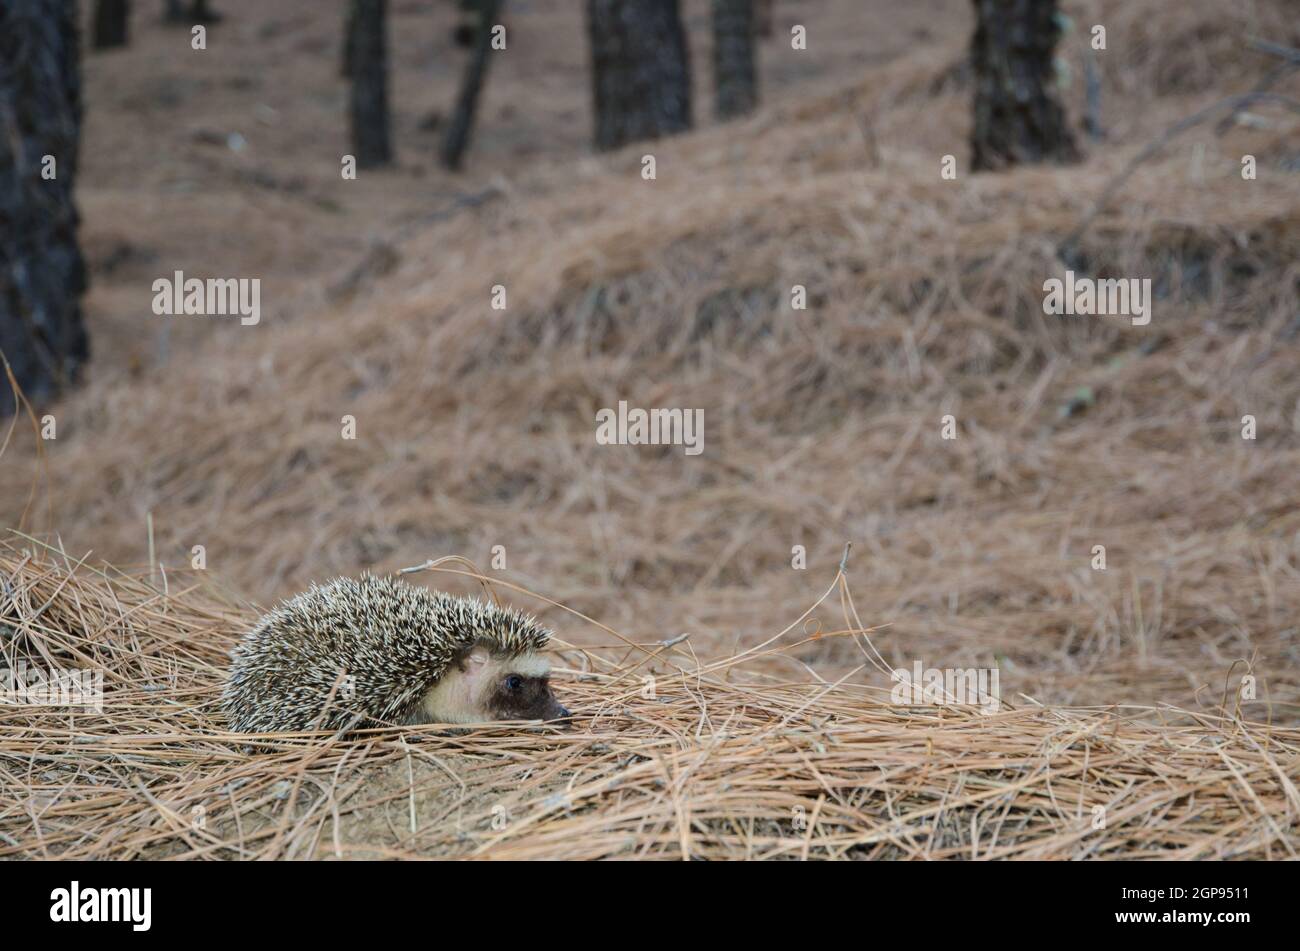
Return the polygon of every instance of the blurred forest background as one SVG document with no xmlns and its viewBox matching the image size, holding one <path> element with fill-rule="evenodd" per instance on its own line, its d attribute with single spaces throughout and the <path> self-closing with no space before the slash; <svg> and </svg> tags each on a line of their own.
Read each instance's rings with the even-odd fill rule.
<svg viewBox="0 0 1300 951">
<path fill-rule="evenodd" d="M 1000 667 L 1004 693 L 1053 702 L 1220 703 L 1230 671 L 1258 674 L 1275 719 L 1300 713 L 1300 108 L 1300 28 L 1293 0 L 909 0 L 647 0 L 86 2 L 0 2 L 0 238 L 0 344 L 29 400 L 5 424 L 0 522 L 172 585 L 208 578 L 266 604 L 317 580 L 463 553 L 486 568 L 503 545 L 509 577 L 643 641 L 686 633 L 701 654 L 757 642 L 783 628 L 826 589 L 848 541 L 857 609 L 890 662 Z M 1153 281 L 1153 321 L 1045 316 L 1042 283 L 1066 270 Z M 704 408 L 706 451 L 596 445 L 594 412 L 618 404 Z M 154 279 L 259 278 L 262 321 L 153 314 Z M 827 677 L 861 661 L 850 642 L 832 637 L 791 652 Z M 529 602 L 574 641 L 603 636 Z M 38 176 L 43 155 L 59 157 L 57 177 Z M 355 417 L 357 439 L 340 438 L 342 417 Z M 807 310 L 792 308 L 794 286 L 807 288 Z M 940 437 L 949 413 L 960 437 Z"/>
</svg>

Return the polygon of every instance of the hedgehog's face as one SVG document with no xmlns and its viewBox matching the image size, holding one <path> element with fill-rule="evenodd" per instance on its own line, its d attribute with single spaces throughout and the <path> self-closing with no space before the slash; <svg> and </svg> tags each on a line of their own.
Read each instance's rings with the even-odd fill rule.
<svg viewBox="0 0 1300 951">
<path fill-rule="evenodd" d="M 543 656 L 530 653 L 507 657 L 493 655 L 480 648 L 475 648 L 456 662 L 430 691 L 422 705 L 425 722 L 465 723 L 501 720 L 536 720 L 553 721 L 567 719 L 571 714 L 555 698 L 549 683 L 549 664 Z"/>
<path fill-rule="evenodd" d="M 490 720 L 542 720 L 549 721 L 569 718 L 570 713 L 555 698 L 549 683 L 549 663 L 536 655 L 524 655 L 499 665 L 499 669 L 487 678 L 483 699 Z"/>
</svg>

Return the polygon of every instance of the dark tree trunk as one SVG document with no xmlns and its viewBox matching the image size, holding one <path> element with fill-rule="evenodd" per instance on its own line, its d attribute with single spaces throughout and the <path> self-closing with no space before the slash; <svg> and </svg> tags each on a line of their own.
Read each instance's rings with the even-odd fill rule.
<svg viewBox="0 0 1300 951">
<path fill-rule="evenodd" d="M 211 8 L 209 0 L 192 0 L 187 10 L 182 0 L 165 0 L 164 7 L 164 23 L 175 25 L 211 24 L 218 22 L 222 19 L 222 15 Z"/>
<path fill-rule="evenodd" d="M 477 24 L 479 20 L 479 0 L 457 0 L 458 18 L 451 35 L 453 44 L 459 48 L 466 49 L 472 49 L 477 35 Z"/>
<path fill-rule="evenodd" d="M 473 51 L 466 67 L 456 107 L 444 139 L 441 157 L 444 166 L 451 170 L 459 170 L 465 150 L 468 146 L 476 113 L 477 102 L 486 76 L 491 50 L 491 32 L 502 4 L 500 0 L 478 0 L 479 16 Z"/>
<path fill-rule="evenodd" d="M 758 98 L 755 60 L 756 46 L 755 37 L 754 0 L 713 0 L 713 62 L 717 117 L 723 120 L 747 114 L 755 108 Z"/>
<path fill-rule="evenodd" d="M 1053 94 L 1053 55 L 1059 32 L 1057 0 L 974 0 L 978 22 L 972 45 L 975 91 L 972 168 L 976 170 L 995 169 L 1022 163 L 1071 162 L 1080 156 L 1062 107 Z"/>
<path fill-rule="evenodd" d="M 589 0 L 588 23 L 592 56 L 596 149 L 614 149 L 628 143 L 683 131 L 691 127 L 691 89 L 688 53 L 677 0 Z"/>
<path fill-rule="evenodd" d="M 355 17 L 355 4 L 349 3 L 345 12 L 342 47 L 340 75 L 344 78 L 350 79 L 352 75 L 352 64 L 353 60 L 352 43 L 355 31 L 354 23 Z"/>
<path fill-rule="evenodd" d="M 78 217 L 73 200 L 81 115 L 77 6 L 76 0 L 49 0 L 43 3 L 0 3 L 0 338 L 0 347 L 25 395 L 35 403 L 47 401 L 74 379 L 89 353 L 79 300 L 86 287 L 86 271 L 77 240 Z M 14 401 L 7 382 L 0 386 L 0 415 L 14 412 Z M 46 156 L 54 157 L 54 178 L 45 178 Z"/>
<path fill-rule="evenodd" d="M 354 0 L 350 20 L 351 38 L 349 43 L 351 55 L 351 131 L 353 151 L 359 167 L 372 167 L 387 164 L 391 161 L 391 149 L 389 123 L 386 48 L 386 0 Z"/>
<path fill-rule="evenodd" d="M 208 0 L 193 0 L 190 13 L 190 18 L 193 24 L 209 24 L 219 22 L 223 17 L 211 8 Z"/>
<path fill-rule="evenodd" d="M 104 49 L 128 45 L 129 0 L 97 0 L 95 8 L 93 25 L 94 31 L 93 44 L 96 49 Z"/>
</svg>

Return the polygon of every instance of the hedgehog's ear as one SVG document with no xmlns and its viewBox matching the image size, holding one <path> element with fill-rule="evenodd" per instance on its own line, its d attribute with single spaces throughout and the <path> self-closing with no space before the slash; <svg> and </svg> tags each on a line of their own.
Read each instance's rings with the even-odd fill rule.
<svg viewBox="0 0 1300 951">
<path fill-rule="evenodd" d="M 481 647 L 473 647 L 468 650 L 459 651 L 451 661 L 451 665 L 463 675 L 469 677 L 473 677 L 481 674 L 487 661 L 487 652 Z"/>
<path fill-rule="evenodd" d="M 461 657 L 457 665 L 464 676 L 474 683 L 481 679 L 488 665 L 490 657 L 489 652 L 481 646 L 476 646 Z"/>
<path fill-rule="evenodd" d="M 492 664 L 489 651 L 481 646 L 477 646 L 464 656 L 460 665 L 461 675 L 468 689 L 470 696 L 477 697 L 481 696 L 491 679 Z"/>
</svg>

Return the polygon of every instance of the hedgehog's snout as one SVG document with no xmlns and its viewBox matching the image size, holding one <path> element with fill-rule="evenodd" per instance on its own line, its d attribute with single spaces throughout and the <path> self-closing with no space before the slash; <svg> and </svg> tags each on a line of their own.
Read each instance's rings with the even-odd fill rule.
<svg viewBox="0 0 1300 951">
<path fill-rule="evenodd" d="M 572 727 L 572 714 L 570 710 L 552 696 L 547 712 L 543 719 L 548 723 L 557 726 L 562 729 L 568 729 Z"/>
</svg>

